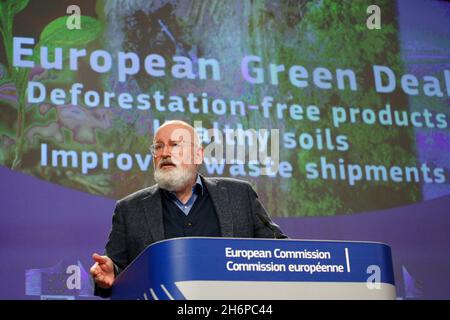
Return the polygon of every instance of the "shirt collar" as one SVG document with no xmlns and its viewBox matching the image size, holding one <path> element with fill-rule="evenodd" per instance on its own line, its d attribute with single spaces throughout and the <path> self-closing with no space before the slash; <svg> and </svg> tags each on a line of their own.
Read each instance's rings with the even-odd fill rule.
<svg viewBox="0 0 450 320">
<path fill-rule="evenodd" d="M 197 178 L 195 183 L 192 189 L 193 192 L 197 191 L 196 190 L 200 192 L 200 195 L 203 195 L 203 192 L 204 188 L 199 174 L 197 174 Z"/>
</svg>

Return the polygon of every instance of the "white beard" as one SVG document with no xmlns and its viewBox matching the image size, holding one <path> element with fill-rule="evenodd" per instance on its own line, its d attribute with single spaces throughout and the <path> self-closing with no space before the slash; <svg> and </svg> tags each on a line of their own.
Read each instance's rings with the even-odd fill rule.
<svg viewBox="0 0 450 320">
<path fill-rule="evenodd" d="M 154 172 L 154 178 L 159 187 L 166 190 L 173 192 L 179 191 L 183 189 L 190 183 L 193 181 L 196 175 L 196 170 L 192 170 L 188 168 L 178 167 L 178 166 L 170 169 L 166 169 L 156 168 Z"/>
</svg>

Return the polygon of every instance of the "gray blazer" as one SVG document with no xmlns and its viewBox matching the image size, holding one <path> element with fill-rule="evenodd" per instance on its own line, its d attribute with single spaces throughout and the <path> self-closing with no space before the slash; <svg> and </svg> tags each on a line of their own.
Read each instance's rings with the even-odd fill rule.
<svg viewBox="0 0 450 320">
<path fill-rule="evenodd" d="M 161 189 L 156 185 L 136 192 L 118 201 L 115 210 L 112 221 L 112 229 L 105 250 L 105 254 L 112 259 L 115 265 L 116 276 L 129 264 L 150 244 L 165 239 L 162 210 Z M 201 176 L 203 185 L 207 190 L 217 213 L 222 237 L 261 238 L 287 238 L 277 224 L 273 223 L 250 184 L 244 181 L 230 178 L 211 178 Z M 96 287 L 95 294 L 105 297 L 110 296 L 110 290 L 104 290 Z"/>
</svg>

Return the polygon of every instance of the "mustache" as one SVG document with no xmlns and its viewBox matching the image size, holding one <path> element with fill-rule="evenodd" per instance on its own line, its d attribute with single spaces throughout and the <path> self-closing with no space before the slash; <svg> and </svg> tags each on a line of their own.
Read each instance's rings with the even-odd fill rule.
<svg viewBox="0 0 450 320">
<path fill-rule="evenodd" d="M 174 165 L 176 167 L 177 165 L 169 158 L 163 158 L 165 159 L 161 159 L 159 164 L 158 167 L 159 168 L 160 168 L 164 165 L 168 164 L 170 165 Z"/>
</svg>

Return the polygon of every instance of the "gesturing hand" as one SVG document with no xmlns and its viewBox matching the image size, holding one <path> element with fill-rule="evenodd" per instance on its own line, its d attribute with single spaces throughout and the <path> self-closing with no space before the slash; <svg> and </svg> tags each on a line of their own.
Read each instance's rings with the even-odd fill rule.
<svg viewBox="0 0 450 320">
<path fill-rule="evenodd" d="M 92 257 L 95 262 L 93 266 L 90 268 L 90 272 L 93 277 L 96 284 L 102 288 L 106 289 L 111 288 L 115 278 L 114 271 L 114 266 L 113 262 L 109 257 L 105 256 L 101 256 L 95 252 Z"/>
</svg>

